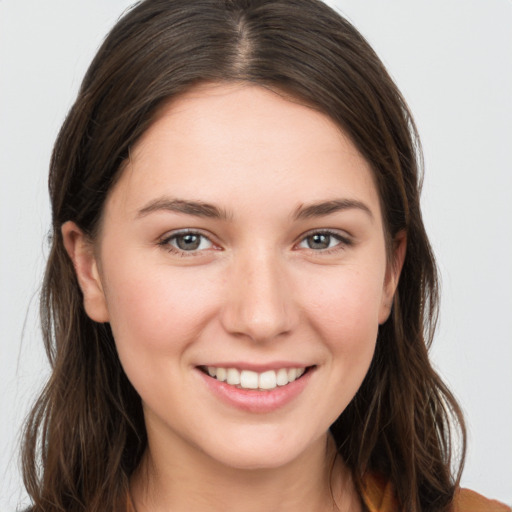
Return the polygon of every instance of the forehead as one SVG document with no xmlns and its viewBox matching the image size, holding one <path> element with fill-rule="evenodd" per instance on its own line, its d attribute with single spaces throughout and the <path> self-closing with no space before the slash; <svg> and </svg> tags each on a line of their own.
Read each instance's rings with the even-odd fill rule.
<svg viewBox="0 0 512 512">
<path fill-rule="evenodd" d="M 335 194 L 378 204 L 378 197 L 370 166 L 350 140 L 329 117 L 291 98 L 258 86 L 243 84 L 209 84 L 199 86 L 174 99 L 162 107 L 151 126 L 132 149 L 129 160 L 115 188 L 121 190 L 127 208 L 134 208 L 156 195 L 170 195 L 216 203 L 221 202 L 233 206 L 259 202 L 262 211 L 272 205 L 273 210 L 296 208 L 298 203 L 320 201 Z"/>
</svg>

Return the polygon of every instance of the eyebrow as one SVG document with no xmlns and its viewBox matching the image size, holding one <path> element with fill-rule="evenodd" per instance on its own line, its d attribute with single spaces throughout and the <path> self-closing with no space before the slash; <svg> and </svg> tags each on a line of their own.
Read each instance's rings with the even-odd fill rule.
<svg viewBox="0 0 512 512">
<path fill-rule="evenodd" d="M 325 216 L 342 211 L 354 209 L 360 210 L 364 212 L 373 220 L 374 218 L 373 214 L 369 207 L 359 200 L 347 199 L 333 199 L 333 200 L 318 202 L 306 206 L 302 205 L 298 207 L 293 216 L 295 220 L 306 219 Z"/>
<path fill-rule="evenodd" d="M 200 201 L 195 201 L 179 199 L 175 199 L 163 197 L 150 202 L 137 212 L 137 218 L 142 218 L 153 212 L 166 211 L 185 214 L 200 217 L 227 220 L 233 217 L 227 211 L 211 204 Z M 300 220 L 325 216 L 345 210 L 356 209 L 363 211 L 373 220 L 373 215 L 369 207 L 362 202 L 357 200 L 347 199 L 333 199 L 335 200 L 324 201 L 307 205 L 300 205 L 293 214 L 294 220 Z"/>
<path fill-rule="evenodd" d="M 137 212 L 137 218 L 144 217 L 153 212 L 164 211 L 179 213 L 201 217 L 217 219 L 223 220 L 227 220 L 230 216 L 227 211 L 219 208 L 214 205 L 203 202 L 169 198 L 163 197 L 150 202 Z"/>
</svg>

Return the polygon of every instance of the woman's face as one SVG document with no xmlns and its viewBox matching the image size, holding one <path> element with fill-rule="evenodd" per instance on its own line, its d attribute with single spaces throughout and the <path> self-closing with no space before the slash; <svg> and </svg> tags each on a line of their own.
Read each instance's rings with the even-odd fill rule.
<svg viewBox="0 0 512 512">
<path fill-rule="evenodd" d="M 275 467 L 291 462 L 323 442 L 331 424 L 352 400 L 368 369 L 374 352 L 378 326 L 387 319 L 398 273 L 388 267 L 381 209 L 370 167 L 340 129 L 325 115 L 264 89 L 249 85 L 213 85 L 197 87 L 168 105 L 132 150 L 130 159 L 106 201 L 100 234 L 92 251 L 74 225 L 64 225 L 65 240 L 77 268 L 88 314 L 97 321 L 110 322 L 123 368 L 142 400 L 151 449 L 207 458 L 237 468 Z"/>
</svg>

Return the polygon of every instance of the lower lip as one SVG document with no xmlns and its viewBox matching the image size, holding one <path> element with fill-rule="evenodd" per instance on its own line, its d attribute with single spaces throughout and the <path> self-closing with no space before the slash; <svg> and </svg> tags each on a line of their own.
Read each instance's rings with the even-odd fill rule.
<svg viewBox="0 0 512 512">
<path fill-rule="evenodd" d="M 267 413 L 275 411 L 285 406 L 293 400 L 298 397 L 307 385 L 313 373 L 313 368 L 309 368 L 307 372 L 298 379 L 284 386 L 279 386 L 271 390 L 265 391 L 245 389 L 235 387 L 211 377 L 198 369 L 197 370 L 207 387 L 212 392 L 221 400 L 230 406 L 252 413 Z"/>
</svg>

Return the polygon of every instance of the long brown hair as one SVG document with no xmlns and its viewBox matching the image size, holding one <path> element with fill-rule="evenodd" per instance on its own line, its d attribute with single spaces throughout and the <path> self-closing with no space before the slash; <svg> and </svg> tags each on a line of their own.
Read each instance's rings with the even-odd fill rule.
<svg viewBox="0 0 512 512">
<path fill-rule="evenodd" d="M 71 219 L 90 237 L 95 237 L 107 194 L 116 179 L 131 147 L 150 125 L 160 105 L 201 82 L 244 81 L 283 91 L 331 117 L 349 136 L 373 169 L 381 200 L 386 231 L 390 242 L 401 229 L 407 231 L 407 252 L 390 319 L 380 327 L 375 354 L 369 372 L 355 398 L 331 427 L 340 454 L 352 470 L 360 491 L 367 473 L 379 474 L 393 483 L 402 511 L 447 511 L 463 464 L 452 460 L 453 446 L 451 433 L 455 425 L 462 433 L 461 461 L 465 450 L 464 424 L 458 404 L 429 363 L 428 352 L 436 321 L 438 301 L 436 266 L 422 221 L 419 198 L 421 183 L 421 149 L 414 123 L 403 98 L 375 53 L 354 27 L 319 0 L 145 0 L 123 16 L 107 37 L 87 72 L 77 98 L 59 134 L 51 160 L 49 182 L 53 219 L 52 245 L 41 295 L 42 332 L 53 373 L 27 421 L 23 454 L 24 483 L 32 499 L 34 512 L 67 511 L 110 512 L 123 508 L 130 477 L 140 461 L 147 442 L 140 399 L 120 366 L 109 324 L 97 324 L 87 317 L 73 267 L 64 249 L 60 226 Z"/>
</svg>

